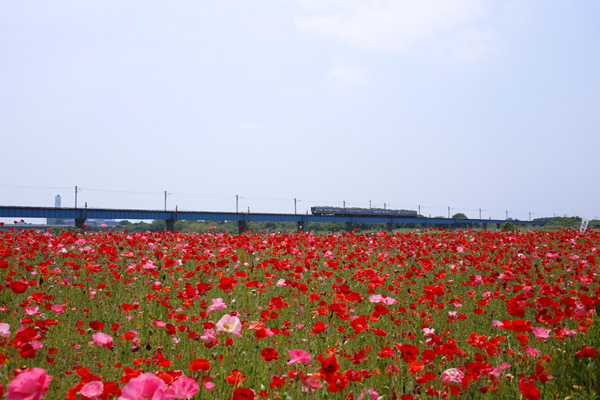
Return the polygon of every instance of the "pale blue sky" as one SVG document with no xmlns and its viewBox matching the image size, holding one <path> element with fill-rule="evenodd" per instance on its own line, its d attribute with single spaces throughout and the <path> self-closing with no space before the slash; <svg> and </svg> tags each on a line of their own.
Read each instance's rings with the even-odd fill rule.
<svg viewBox="0 0 600 400">
<path fill-rule="evenodd" d="M 518 219 L 566 214 L 592 218 L 600 216 L 599 154 L 600 146 L 600 2 L 593 0 L 552 1 L 460 0 L 284 0 L 178 1 L 104 0 L 100 2 L 67 0 L 32 2 L 0 0 L 0 129 L 2 141 L 0 205 L 53 206 L 55 194 L 62 194 L 63 206 L 74 206 L 74 185 L 79 186 L 78 202 L 93 207 L 163 209 L 166 189 L 169 209 L 235 211 L 235 194 L 241 195 L 239 209 L 266 212 L 293 212 L 295 197 L 303 214 L 312 205 L 382 206 L 416 209 L 433 216 L 459 212 L 475 217 L 505 218 L 505 210 Z"/>
</svg>

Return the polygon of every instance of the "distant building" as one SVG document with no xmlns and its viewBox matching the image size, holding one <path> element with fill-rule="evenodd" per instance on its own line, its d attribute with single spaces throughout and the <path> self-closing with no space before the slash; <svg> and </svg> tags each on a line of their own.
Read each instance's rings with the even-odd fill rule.
<svg viewBox="0 0 600 400">
<path fill-rule="evenodd" d="M 54 218 L 47 218 L 47 225 L 57 225 L 59 221 L 58 219 Z M 56 195 L 55 198 L 55 208 L 61 208 L 61 197 L 60 195 Z"/>
</svg>

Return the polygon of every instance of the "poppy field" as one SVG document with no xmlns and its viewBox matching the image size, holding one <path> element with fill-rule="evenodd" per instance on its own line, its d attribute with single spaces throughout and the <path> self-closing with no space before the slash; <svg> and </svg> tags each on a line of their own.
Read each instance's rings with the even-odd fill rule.
<svg viewBox="0 0 600 400">
<path fill-rule="evenodd" d="M 597 399 L 600 382 L 600 339 L 599 232 L 573 230 L 516 232 L 512 231 L 450 231 L 433 229 L 419 232 L 362 234 L 340 233 L 321 235 L 306 233 L 189 234 L 165 232 L 64 232 L 58 235 L 37 231 L 7 231 L 0 234 L 0 394 L 8 400 L 53 399 L 282 399 L 408 400 L 419 399 Z"/>
</svg>

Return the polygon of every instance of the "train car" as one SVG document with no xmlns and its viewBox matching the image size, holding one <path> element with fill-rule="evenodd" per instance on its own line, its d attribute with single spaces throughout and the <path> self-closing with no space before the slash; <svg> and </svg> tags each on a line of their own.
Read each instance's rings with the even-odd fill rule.
<svg viewBox="0 0 600 400">
<path fill-rule="evenodd" d="M 313 215 L 346 216 L 354 216 L 358 215 L 373 216 L 384 216 L 407 217 L 417 217 L 417 211 L 411 210 L 400 210 L 376 208 L 367 208 L 345 207 L 314 206 L 310 208 Z"/>
</svg>

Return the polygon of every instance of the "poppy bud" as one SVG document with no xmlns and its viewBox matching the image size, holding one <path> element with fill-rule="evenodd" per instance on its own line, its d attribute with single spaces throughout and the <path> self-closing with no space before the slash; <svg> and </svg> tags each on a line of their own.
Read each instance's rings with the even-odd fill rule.
<svg viewBox="0 0 600 400">
<path fill-rule="evenodd" d="M 150 343 L 147 343 L 145 347 L 146 349 L 146 350 L 150 351 L 152 349 L 152 345 L 151 347 Z"/>
<path fill-rule="evenodd" d="M 139 350 L 139 346 L 135 345 L 133 346 L 131 346 L 130 351 L 133 352 L 137 352 Z"/>
</svg>

